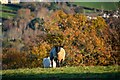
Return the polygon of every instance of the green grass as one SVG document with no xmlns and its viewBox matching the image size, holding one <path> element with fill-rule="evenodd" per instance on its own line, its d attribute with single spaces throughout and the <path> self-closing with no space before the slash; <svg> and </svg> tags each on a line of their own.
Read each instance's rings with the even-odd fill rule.
<svg viewBox="0 0 120 80">
<path fill-rule="evenodd" d="M 13 18 L 16 14 L 9 13 L 5 12 L 0 12 L 1 16 L 0 14 L 0 18 L 3 18 L 8 19 Z"/>
<path fill-rule="evenodd" d="M 20 8 L 8 6 L 2 5 L 0 5 L 0 6 L 2 10 L 11 11 L 11 12 L 14 11 L 14 12 L 18 10 Z"/>
<path fill-rule="evenodd" d="M 0 8 L 1 6 L 0 11 L 0 18 L 3 18 L 8 19 L 12 18 L 17 14 L 13 14 L 16 12 L 18 12 L 16 11 L 20 8 L 16 7 L 9 6 L 1 5 L 0 3 Z"/>
<path fill-rule="evenodd" d="M 93 78 L 104 78 L 104 79 L 108 78 L 112 78 L 110 79 L 116 78 L 116 80 L 119 79 L 120 73 L 120 69 L 119 71 L 120 66 L 105 66 L 107 67 L 103 66 L 88 66 L 84 67 L 81 66 L 77 67 L 69 67 L 53 68 L 34 68 L 30 69 L 26 68 L 27 69 L 22 69 L 6 70 L 2 70 L 2 78 L 5 79 L 18 80 L 22 80 L 24 79 L 31 80 L 29 79 L 34 80 L 32 79 L 37 80 L 38 78 L 38 80 L 42 79 L 53 80 L 54 77 L 54 80 L 65 79 L 74 79 L 72 78 L 81 79 L 88 78 L 88 79 L 92 78 L 92 79 L 93 80 Z"/>
<path fill-rule="evenodd" d="M 86 7 L 94 8 L 108 10 L 116 10 L 118 7 L 118 2 L 76 2 L 72 3 L 74 4 Z"/>
</svg>

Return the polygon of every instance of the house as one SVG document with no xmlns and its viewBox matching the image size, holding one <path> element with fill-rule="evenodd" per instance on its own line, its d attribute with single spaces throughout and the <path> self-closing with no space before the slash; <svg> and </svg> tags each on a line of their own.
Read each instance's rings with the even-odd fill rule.
<svg viewBox="0 0 120 80">
<path fill-rule="evenodd" d="M 20 0 L 11 0 L 12 5 L 13 4 L 17 4 L 20 3 Z"/>
<path fill-rule="evenodd" d="M 20 0 L 0 0 L 1 4 L 6 4 L 11 3 L 12 4 L 16 4 L 20 3 Z"/>
<path fill-rule="evenodd" d="M 0 0 L 0 3 L 3 4 L 8 4 L 8 0 Z"/>
</svg>

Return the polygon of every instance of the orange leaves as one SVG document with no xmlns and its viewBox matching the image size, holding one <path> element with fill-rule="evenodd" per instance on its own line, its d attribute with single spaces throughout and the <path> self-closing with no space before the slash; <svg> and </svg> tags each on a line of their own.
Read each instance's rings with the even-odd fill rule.
<svg viewBox="0 0 120 80">
<path fill-rule="evenodd" d="M 96 43 L 97 44 L 103 46 L 101 44 L 101 40 L 100 39 L 96 37 L 95 39 Z"/>
<path fill-rule="evenodd" d="M 80 35 L 80 31 L 78 29 L 75 33 L 75 36 L 79 36 Z"/>
<path fill-rule="evenodd" d="M 115 31 L 117 30 L 110 30 L 106 23 L 104 19 L 100 17 L 97 17 L 97 19 L 87 20 L 86 16 L 85 15 L 77 14 L 67 14 L 62 11 L 63 10 L 57 10 L 59 11 L 52 12 L 49 17 L 45 22 L 45 29 L 48 30 L 44 33 L 46 34 L 41 34 L 36 31 L 36 32 L 35 36 L 33 33 L 25 32 L 26 36 L 30 35 L 27 40 L 27 37 L 25 37 L 24 43 L 26 43 L 25 46 L 27 48 L 26 53 L 29 53 L 31 58 L 28 59 L 30 61 L 34 61 L 28 66 L 37 66 L 42 65 L 42 59 L 45 57 L 49 56 L 50 49 L 54 46 L 57 45 L 61 46 L 60 45 L 64 46 L 65 49 L 67 54 L 66 57 L 66 64 L 73 66 L 76 65 L 76 66 L 83 65 L 103 65 L 114 64 L 118 63 L 118 53 L 111 53 L 112 50 L 118 51 L 119 50 L 119 46 L 116 46 L 119 41 L 119 37 L 118 34 L 120 33 Z M 15 57 L 19 59 L 17 56 L 13 54 L 9 56 L 15 59 Z M 8 50 L 12 53 L 13 53 L 17 52 L 13 49 Z M 6 53 L 8 49 L 4 49 L 3 52 Z M 26 61 L 27 62 L 27 57 L 23 57 Z M 23 23 L 24 21 L 25 20 L 21 21 L 20 19 L 20 23 Z M 18 62 L 13 62 L 14 65 L 18 64 L 16 63 Z M 6 57 L 6 55 L 3 56 Z M 5 67 L 7 66 L 5 65 L 4 65 Z M 36 37 L 39 36 L 41 37 Z"/>
<path fill-rule="evenodd" d="M 40 53 L 39 52 L 39 51 L 38 47 L 35 47 L 34 45 L 32 52 L 34 54 Z"/>
<path fill-rule="evenodd" d="M 59 17 L 63 19 L 67 17 L 67 13 L 66 15 L 62 10 L 58 10 L 58 13 Z"/>
<path fill-rule="evenodd" d="M 45 42 L 43 44 L 42 42 L 39 46 L 35 47 L 37 46 L 33 46 L 32 53 L 36 55 L 40 58 L 42 58 L 48 55 L 48 51 L 50 50 L 50 45 Z"/>
</svg>

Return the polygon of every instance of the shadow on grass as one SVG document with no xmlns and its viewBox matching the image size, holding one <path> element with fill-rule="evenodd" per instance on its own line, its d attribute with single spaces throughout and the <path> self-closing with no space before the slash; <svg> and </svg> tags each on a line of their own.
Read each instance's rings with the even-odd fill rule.
<svg viewBox="0 0 120 80">
<path fill-rule="evenodd" d="M 45 74 L 47 73 L 43 74 L 45 73 L 39 74 L 18 74 L 6 75 L 2 75 L 2 80 L 120 80 L 120 72 L 115 72 L 117 73 L 61 73 L 53 74 L 55 73 L 51 74 Z"/>
</svg>

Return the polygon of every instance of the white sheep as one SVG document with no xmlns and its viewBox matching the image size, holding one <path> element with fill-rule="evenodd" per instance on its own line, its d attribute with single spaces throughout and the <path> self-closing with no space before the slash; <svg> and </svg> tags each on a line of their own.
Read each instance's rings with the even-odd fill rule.
<svg viewBox="0 0 120 80">
<path fill-rule="evenodd" d="M 120 15 L 115 15 L 114 13 L 113 17 L 116 18 L 120 17 L 118 16 Z"/>
<path fill-rule="evenodd" d="M 43 64 L 44 68 L 50 68 L 51 66 L 51 64 L 50 57 L 46 58 L 43 59 Z"/>
</svg>

